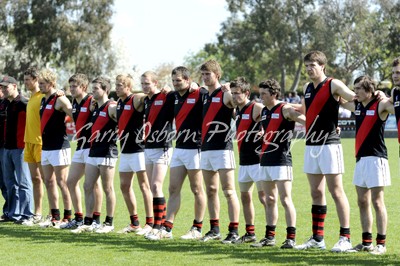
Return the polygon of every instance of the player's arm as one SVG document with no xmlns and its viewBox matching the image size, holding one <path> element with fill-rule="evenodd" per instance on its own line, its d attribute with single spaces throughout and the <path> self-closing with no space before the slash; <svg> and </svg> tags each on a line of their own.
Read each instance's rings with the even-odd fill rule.
<svg viewBox="0 0 400 266">
<path fill-rule="evenodd" d="M 135 96 L 134 101 L 134 108 L 138 111 L 140 112 L 143 111 L 144 107 L 144 101 L 147 95 L 143 93 L 135 93 L 134 98 Z"/>
<path fill-rule="evenodd" d="M 68 98 L 65 96 L 61 96 L 63 97 L 58 97 L 56 102 L 55 109 L 59 111 L 61 111 L 65 113 L 72 118 L 72 105 Z"/>
<path fill-rule="evenodd" d="M 109 117 L 115 121 L 117 121 L 117 114 L 116 110 L 117 106 L 115 102 L 114 102 L 110 103 L 110 104 L 108 108 L 108 111 Z"/>
<path fill-rule="evenodd" d="M 252 117 L 254 121 L 259 122 L 261 121 L 261 113 L 264 106 L 260 103 L 255 103 L 253 110 Z"/>
<path fill-rule="evenodd" d="M 285 105 L 282 110 L 283 115 L 286 119 L 297 122 L 305 126 L 306 119 L 305 115 L 297 111 L 294 107 L 289 105 Z"/>
<path fill-rule="evenodd" d="M 335 79 L 333 79 L 331 83 L 332 94 L 338 97 L 337 99 L 340 98 L 342 98 L 348 102 L 352 102 L 355 98 L 355 93 L 346 86 L 342 81 Z"/>
<path fill-rule="evenodd" d="M 296 108 L 300 113 L 305 115 L 306 113 L 306 109 L 305 100 L 303 97 L 301 100 L 301 104 L 299 108 Z M 309 84 L 310 83 L 306 83 L 303 87 L 303 94 L 305 95 L 306 90 Z"/>
<path fill-rule="evenodd" d="M 233 99 L 231 91 L 229 90 L 230 91 L 225 91 L 223 94 L 223 102 L 226 106 L 230 108 L 234 108 L 236 107 L 234 103 L 233 104 Z"/>
<path fill-rule="evenodd" d="M 384 99 L 379 102 L 379 106 L 378 109 L 379 115 L 382 120 L 385 120 L 387 116 L 388 113 L 393 114 L 395 113 L 394 106 L 390 99 Z"/>
<path fill-rule="evenodd" d="M 356 111 L 355 110 L 355 105 L 354 101 L 346 101 L 341 99 L 340 104 L 342 107 L 352 112 Z"/>
</svg>

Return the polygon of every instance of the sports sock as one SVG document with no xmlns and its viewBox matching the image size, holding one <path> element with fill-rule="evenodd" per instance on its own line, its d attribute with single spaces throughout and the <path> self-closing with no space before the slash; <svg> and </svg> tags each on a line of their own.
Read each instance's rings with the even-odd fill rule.
<svg viewBox="0 0 400 266">
<path fill-rule="evenodd" d="M 98 224 L 102 223 L 100 221 L 100 212 L 94 212 L 93 215 L 93 221 L 94 221 Z"/>
<path fill-rule="evenodd" d="M 197 220 L 193 220 L 193 227 L 194 227 L 200 232 L 202 231 L 202 227 L 203 223 L 202 221 L 200 222 L 195 221 Z"/>
<path fill-rule="evenodd" d="M 169 221 L 166 221 L 163 223 L 163 227 L 164 226 L 166 231 L 169 232 L 171 232 L 173 227 L 173 223 Z"/>
<path fill-rule="evenodd" d="M 52 220 L 60 221 L 60 210 L 58 209 L 51 209 Z"/>
<path fill-rule="evenodd" d="M 67 220 L 70 221 L 72 216 L 72 210 L 64 210 L 64 215 L 63 220 Z"/>
<path fill-rule="evenodd" d="M 267 225 L 266 227 L 266 231 L 265 238 L 270 239 L 276 238 L 275 237 L 275 233 L 276 225 Z"/>
<path fill-rule="evenodd" d="M 152 217 L 146 217 L 146 224 L 147 224 L 152 227 L 153 227 L 154 223 L 154 218 Z"/>
<path fill-rule="evenodd" d="M 153 205 L 154 219 L 154 223 L 153 228 L 156 229 L 160 229 L 162 224 L 162 220 L 164 212 L 165 197 L 160 197 L 156 198 L 153 198 Z"/>
<path fill-rule="evenodd" d="M 295 240 L 296 236 L 296 228 L 294 227 L 287 227 L 286 230 L 287 233 L 286 238 L 287 239 Z"/>
<path fill-rule="evenodd" d="M 93 218 L 89 217 L 84 217 L 84 225 L 91 225 L 93 222 Z"/>
<path fill-rule="evenodd" d="M 219 234 L 220 232 L 219 223 L 219 219 L 210 219 L 210 231 L 212 231 L 216 234 Z"/>
<path fill-rule="evenodd" d="M 327 206 L 325 205 L 320 206 L 318 205 L 312 205 L 312 223 L 313 239 L 317 241 L 317 242 L 321 242 L 323 240 L 324 236 L 324 221 L 326 216 L 327 210 Z"/>
<path fill-rule="evenodd" d="M 255 226 L 253 225 L 246 224 L 246 225 L 245 229 L 247 234 L 250 235 L 254 235 L 255 233 Z"/>
<path fill-rule="evenodd" d="M 77 213 L 79 212 L 75 213 L 75 219 L 74 217 L 75 221 L 79 222 L 83 221 L 83 213 Z"/>
<path fill-rule="evenodd" d="M 139 224 L 138 216 L 136 213 L 135 215 L 131 215 L 130 218 L 131 224 L 135 226 L 139 226 L 140 222 Z"/>
<path fill-rule="evenodd" d="M 237 222 L 230 222 L 229 226 L 228 227 L 228 231 L 234 233 L 238 234 L 238 227 L 239 223 Z"/>
<path fill-rule="evenodd" d="M 350 228 L 346 228 L 340 227 L 340 236 L 342 236 L 347 237 L 350 241 Z"/>
<path fill-rule="evenodd" d="M 107 216 L 106 216 L 105 221 L 105 223 L 108 223 L 106 224 L 112 226 L 113 224 L 113 217 Z"/>
<path fill-rule="evenodd" d="M 362 235 L 362 245 L 366 246 L 370 246 L 372 243 L 372 233 L 367 232 L 363 232 Z"/>
<path fill-rule="evenodd" d="M 378 245 L 386 246 L 385 245 L 386 239 L 386 235 L 377 234 L 376 243 Z"/>
</svg>

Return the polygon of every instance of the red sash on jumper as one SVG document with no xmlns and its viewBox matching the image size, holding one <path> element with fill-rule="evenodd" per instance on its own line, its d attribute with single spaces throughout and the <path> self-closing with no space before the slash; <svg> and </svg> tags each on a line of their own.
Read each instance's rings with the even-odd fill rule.
<svg viewBox="0 0 400 266">
<path fill-rule="evenodd" d="M 284 120 L 282 112 L 282 107 L 286 104 L 281 104 L 273 111 L 275 112 L 271 113 L 271 118 L 266 129 L 264 131 L 264 136 L 266 136 L 266 134 L 269 134 L 269 137 L 267 139 L 263 139 L 262 148 L 262 152 L 260 156 L 262 156 L 262 154 L 266 152 L 269 146 L 270 142 L 274 138 L 276 134 L 278 129 Z M 272 119 L 272 114 L 279 114 L 279 119 Z M 273 132 L 274 133 L 269 133 L 269 132 Z"/>
<path fill-rule="evenodd" d="M 209 108 L 203 120 L 202 127 L 202 142 L 204 142 L 205 137 L 207 134 L 211 123 L 214 119 L 217 114 L 222 107 L 223 105 L 223 95 L 222 91 L 219 91 L 217 94 L 210 99 L 211 101 Z M 219 96 L 219 102 L 213 102 L 213 98 L 218 98 Z"/>
<path fill-rule="evenodd" d="M 328 78 L 327 80 L 322 86 L 316 94 L 310 105 L 307 109 L 306 116 L 306 132 L 308 133 L 309 130 L 311 125 L 312 125 L 322 109 L 324 107 L 330 96 L 330 90 L 331 78 Z"/>
<path fill-rule="evenodd" d="M 49 120 L 52 116 L 55 110 L 55 107 L 56 101 L 58 97 L 55 94 L 54 97 L 49 100 L 50 101 L 45 101 L 44 106 L 41 107 L 44 108 L 44 109 L 42 113 L 41 120 L 41 132 L 43 133 L 44 130 Z M 46 109 L 48 105 L 50 109 Z"/>
<path fill-rule="evenodd" d="M 191 93 L 190 92 L 188 96 L 185 100 L 181 108 L 175 118 L 176 130 L 178 133 L 183 122 L 189 113 L 193 108 L 197 102 L 199 98 L 200 94 L 200 90 L 196 90 Z M 190 99 L 190 104 L 189 102 Z"/>
<path fill-rule="evenodd" d="M 379 115 L 378 112 L 378 106 L 379 102 L 377 101 L 371 105 L 368 110 L 374 110 L 374 115 L 370 115 L 370 116 L 365 115 L 364 119 L 363 119 L 362 123 L 358 129 L 356 136 L 355 149 L 356 158 L 357 156 L 360 148 L 369 134 L 377 120 Z"/>
</svg>

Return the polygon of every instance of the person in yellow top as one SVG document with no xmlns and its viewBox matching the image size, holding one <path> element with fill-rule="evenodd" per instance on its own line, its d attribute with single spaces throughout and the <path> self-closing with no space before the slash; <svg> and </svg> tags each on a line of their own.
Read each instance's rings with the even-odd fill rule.
<svg viewBox="0 0 400 266">
<path fill-rule="evenodd" d="M 28 163 L 33 185 L 34 207 L 34 216 L 28 220 L 25 221 L 21 224 L 31 226 L 42 221 L 42 200 L 44 191 L 43 188 L 43 175 L 41 165 L 42 139 L 41 134 L 40 113 L 39 113 L 41 102 L 43 95 L 40 91 L 38 81 L 39 71 L 34 67 L 29 67 L 24 73 L 24 83 L 26 88 L 32 93 L 27 105 L 26 116 L 26 123 L 24 139 L 25 144 L 24 155 L 24 161 Z"/>
</svg>

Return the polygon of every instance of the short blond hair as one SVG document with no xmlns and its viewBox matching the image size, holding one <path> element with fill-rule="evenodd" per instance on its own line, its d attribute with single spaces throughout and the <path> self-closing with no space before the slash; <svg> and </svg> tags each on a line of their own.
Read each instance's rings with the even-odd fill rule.
<svg viewBox="0 0 400 266">
<path fill-rule="evenodd" d="M 56 87 L 57 75 L 55 73 L 48 69 L 43 69 L 39 74 L 39 79 L 42 79 L 46 81 L 46 82 L 52 84 L 54 88 Z"/>
<path fill-rule="evenodd" d="M 155 72 L 151 71 L 147 71 L 145 72 L 140 76 L 146 78 L 150 78 L 152 82 L 158 81 L 158 76 Z"/>
<path fill-rule="evenodd" d="M 200 71 L 210 71 L 214 73 L 217 77 L 219 80 L 222 76 L 222 70 L 220 64 L 215 60 L 211 59 L 202 64 L 200 68 Z"/>
<path fill-rule="evenodd" d="M 116 81 L 119 82 L 123 83 L 123 85 L 129 87 L 131 90 L 132 92 L 133 88 L 133 83 L 134 85 L 133 77 L 129 74 L 119 74 L 118 76 L 117 74 Z"/>
</svg>

